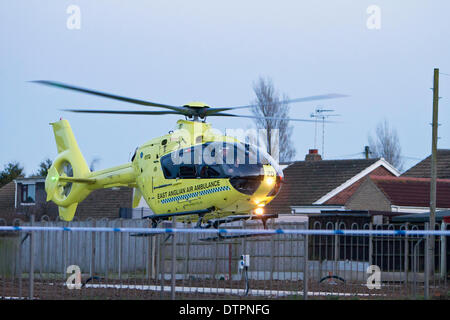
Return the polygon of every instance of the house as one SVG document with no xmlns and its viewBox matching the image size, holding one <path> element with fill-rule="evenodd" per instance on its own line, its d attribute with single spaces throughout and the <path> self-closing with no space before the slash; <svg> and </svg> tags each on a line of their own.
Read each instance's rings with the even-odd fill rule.
<svg viewBox="0 0 450 320">
<path fill-rule="evenodd" d="M 431 155 L 406 171 L 399 177 L 395 178 L 389 177 L 376 177 L 372 176 L 364 181 L 364 182 L 346 203 L 346 208 L 354 210 L 374 210 L 415 213 L 423 213 L 429 211 L 430 199 Z M 450 208 L 450 149 L 438 149 L 436 158 L 437 176 L 437 186 L 436 203 L 438 211 Z"/>
<path fill-rule="evenodd" d="M 26 219 L 30 214 L 34 214 L 38 220 L 43 214 L 55 219 L 58 215 L 58 207 L 52 202 L 46 202 L 45 177 L 34 176 L 25 178 L 21 177 L 0 188 L 0 218 L 5 217 L 11 218 L 12 212 L 15 217 Z M 79 220 L 84 220 L 88 218 L 118 218 L 120 209 L 124 207 L 131 207 L 132 203 L 132 189 L 124 187 L 116 188 L 95 190 L 83 201 L 78 205 L 75 218 Z"/>
<path fill-rule="evenodd" d="M 54 205 L 47 205 L 46 201 L 45 182 L 45 177 L 34 176 L 26 178 L 21 177 L 14 180 L 15 185 L 14 206 L 14 210 L 19 213 L 32 213 L 40 215 L 45 214 L 51 216 L 57 216 L 57 207 Z"/>
<path fill-rule="evenodd" d="M 450 149 L 438 149 L 436 156 L 437 178 L 444 179 L 450 179 Z M 431 174 L 431 155 L 426 158 L 402 174 L 403 177 L 411 177 L 426 178 L 430 178 Z"/>
<path fill-rule="evenodd" d="M 283 169 L 284 175 L 283 184 L 279 193 L 272 202 L 266 206 L 266 213 L 290 214 L 295 213 L 319 213 L 323 210 L 334 210 L 345 209 L 346 202 L 366 178 L 371 175 L 376 175 L 398 177 L 400 174 L 395 168 L 382 158 L 374 159 L 327 160 L 322 160 L 316 149 L 312 149 L 306 156 L 304 161 L 296 161 L 291 163 Z"/>
<path fill-rule="evenodd" d="M 368 176 L 365 180 L 347 201 L 345 205 L 348 209 L 355 210 L 370 210 L 387 211 L 411 213 L 419 213 L 429 211 L 430 199 L 430 178 L 401 177 L 385 176 Z M 444 210 L 450 208 L 450 179 L 437 179 L 436 205 L 438 210 Z"/>
</svg>

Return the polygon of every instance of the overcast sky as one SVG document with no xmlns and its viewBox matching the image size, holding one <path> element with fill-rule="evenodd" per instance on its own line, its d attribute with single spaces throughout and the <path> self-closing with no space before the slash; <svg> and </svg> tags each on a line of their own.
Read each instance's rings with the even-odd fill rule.
<svg viewBox="0 0 450 320">
<path fill-rule="evenodd" d="M 254 99 L 252 84 L 260 76 L 270 76 L 278 90 L 292 98 L 327 93 L 348 94 L 349 98 L 292 104 L 290 117 L 308 118 L 317 106 L 334 109 L 340 116 L 339 123 L 326 125 L 325 142 L 325 159 L 359 158 L 369 134 L 384 117 L 398 130 L 406 169 L 431 153 L 432 78 L 435 67 L 450 75 L 450 1 L 419 1 L 335 1 L 186 1 L 40 0 L 0 0 L 0 169 L 9 161 L 18 161 L 24 165 L 27 175 L 37 170 L 39 162 L 48 157 L 53 159 L 57 154 L 52 130 L 48 124 L 62 117 L 69 120 L 80 147 L 88 163 L 98 157 L 97 170 L 127 162 L 137 146 L 172 129 L 180 116 L 127 116 L 75 114 L 58 110 L 69 107 L 141 110 L 145 108 L 105 99 L 32 84 L 28 80 L 47 79 L 167 104 L 180 105 L 190 101 L 203 101 L 213 106 L 246 105 Z M 450 148 L 450 76 L 441 74 L 439 121 L 439 148 Z M 314 145 L 314 124 L 294 122 L 293 139 L 299 161 Z M 255 125 L 251 119 L 209 118 L 213 126 L 223 131 L 227 128 L 248 128 Z M 80 29 L 69 29 L 67 8 L 75 4 L 80 10 Z M 367 7 L 377 5 L 380 10 L 380 29 L 369 29 Z M 250 114 L 248 110 L 240 110 L 241 114 Z"/>
</svg>

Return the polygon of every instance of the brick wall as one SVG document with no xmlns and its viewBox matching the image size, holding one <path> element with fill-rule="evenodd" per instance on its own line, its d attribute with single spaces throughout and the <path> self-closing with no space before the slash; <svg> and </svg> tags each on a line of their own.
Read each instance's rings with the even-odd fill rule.
<svg viewBox="0 0 450 320">
<path fill-rule="evenodd" d="M 367 175 L 363 177 L 337 194 L 333 197 L 326 201 L 325 204 L 330 205 L 344 205 L 350 198 L 354 193 L 367 178 L 369 176 L 395 176 L 391 172 L 384 167 L 380 166 L 372 171 Z"/>
<path fill-rule="evenodd" d="M 15 183 L 13 181 L 9 183 L 0 188 L 0 211 L 3 210 L 9 210 L 14 209 L 14 208 Z"/>
<path fill-rule="evenodd" d="M 363 210 L 386 211 L 391 211 L 391 204 L 389 200 L 381 190 L 368 178 L 367 178 L 348 200 L 345 205 L 347 209 L 354 210 Z"/>
<path fill-rule="evenodd" d="M 102 189 L 93 191 L 84 201 L 79 204 L 75 215 L 80 221 L 90 217 L 97 218 L 119 218 L 119 209 L 122 207 L 131 208 L 132 204 L 132 200 L 133 188 L 121 187 L 120 188 L 108 189 Z"/>
</svg>

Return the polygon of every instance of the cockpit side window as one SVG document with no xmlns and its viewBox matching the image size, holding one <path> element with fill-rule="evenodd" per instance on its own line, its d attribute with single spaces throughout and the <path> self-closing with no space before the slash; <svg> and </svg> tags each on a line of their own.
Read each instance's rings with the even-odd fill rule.
<svg viewBox="0 0 450 320">
<path fill-rule="evenodd" d="M 163 165 L 162 167 L 164 175 L 167 178 L 172 178 L 172 174 L 168 167 Z"/>
<path fill-rule="evenodd" d="M 196 166 L 192 164 L 183 164 L 179 166 L 179 177 L 182 178 L 188 179 L 191 178 L 196 178 L 197 174 L 196 173 Z"/>
<path fill-rule="evenodd" d="M 174 166 L 170 154 L 161 157 L 161 165 L 163 172 L 164 175 L 166 179 L 173 179 L 177 178 L 179 169 L 178 166 Z"/>
<path fill-rule="evenodd" d="M 199 174 L 200 173 L 199 177 L 202 178 L 219 178 L 222 176 L 220 172 L 221 171 L 219 166 L 217 165 L 204 165 L 202 166 L 198 166 L 201 167 Z"/>
</svg>

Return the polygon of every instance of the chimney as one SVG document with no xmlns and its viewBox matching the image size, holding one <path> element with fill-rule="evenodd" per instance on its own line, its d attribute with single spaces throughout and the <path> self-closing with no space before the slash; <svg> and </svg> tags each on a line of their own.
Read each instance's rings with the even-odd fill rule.
<svg viewBox="0 0 450 320">
<path fill-rule="evenodd" d="M 321 156 L 322 155 L 318 154 L 318 149 L 309 149 L 309 153 L 305 156 L 305 161 L 318 161 L 322 160 Z"/>
</svg>

